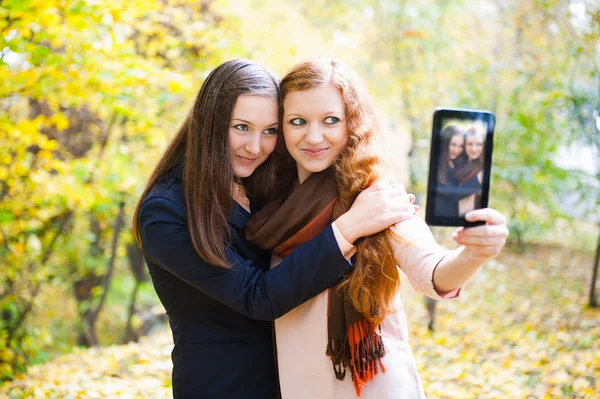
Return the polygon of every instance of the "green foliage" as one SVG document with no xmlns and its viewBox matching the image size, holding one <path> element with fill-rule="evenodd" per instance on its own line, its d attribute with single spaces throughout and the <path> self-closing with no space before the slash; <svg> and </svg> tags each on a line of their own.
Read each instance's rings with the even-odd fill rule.
<svg viewBox="0 0 600 399">
<path fill-rule="evenodd" d="M 28 363 L 43 358 L 38 350 L 48 336 L 46 330 L 40 330 L 30 316 L 42 303 L 38 300 L 45 284 L 52 283 L 66 287 L 77 300 L 80 317 L 93 327 L 95 312 L 100 311 L 105 290 L 110 287 L 109 263 L 114 250 L 119 260 L 125 253 L 123 243 L 111 248 L 120 205 L 124 201 L 128 213 L 133 208 L 145 178 L 168 136 L 181 120 L 204 74 L 221 61 L 230 42 L 215 43 L 219 36 L 235 38 L 235 31 L 227 33 L 219 27 L 219 17 L 208 5 L 183 1 L 117 1 L 101 5 L 81 0 L 36 2 L 10 1 L 0 5 L 0 79 L 3 83 L 0 89 L 0 256 L 2 263 L 0 270 L 0 379 L 11 378 Z M 87 344 L 94 344 L 83 323 L 75 322 Z"/>
</svg>

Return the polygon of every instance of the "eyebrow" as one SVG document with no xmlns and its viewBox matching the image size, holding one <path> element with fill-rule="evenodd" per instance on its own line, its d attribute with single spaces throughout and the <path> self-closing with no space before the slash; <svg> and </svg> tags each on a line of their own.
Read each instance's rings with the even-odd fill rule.
<svg viewBox="0 0 600 399">
<path fill-rule="evenodd" d="M 328 111 L 321 114 L 326 115 L 335 114 L 340 115 L 344 115 L 344 112 L 342 111 Z M 293 116 L 301 117 L 305 116 L 303 114 L 289 113 L 290 114 L 285 114 L 286 117 Z"/>
<path fill-rule="evenodd" d="M 234 120 L 240 121 L 246 123 L 250 125 L 253 125 L 253 123 L 249 121 L 243 119 L 237 118 L 232 118 L 232 121 L 236 121 Z M 275 122 L 267 126 L 268 127 L 280 124 L 277 122 Z"/>
</svg>

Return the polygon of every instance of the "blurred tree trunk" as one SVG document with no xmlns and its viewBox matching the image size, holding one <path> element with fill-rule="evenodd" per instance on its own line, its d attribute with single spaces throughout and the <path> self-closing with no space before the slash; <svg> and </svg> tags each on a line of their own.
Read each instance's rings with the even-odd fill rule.
<svg viewBox="0 0 600 399">
<path fill-rule="evenodd" d="M 95 346 L 99 344 L 98 338 L 95 329 L 95 324 L 105 302 L 106 297 L 108 293 L 113 274 L 120 232 L 123 224 L 124 216 L 124 210 L 125 202 L 121 201 L 119 205 L 119 210 L 113 225 L 113 236 L 111 246 L 111 253 L 106 274 L 102 277 L 96 276 L 92 276 L 94 281 L 90 281 L 88 287 L 90 295 L 91 290 L 97 286 L 102 286 L 102 295 L 98 303 L 94 308 L 92 303 L 83 315 L 83 330 L 80 332 L 79 343 L 88 346 Z M 90 300 L 93 301 L 93 294 Z"/>
<path fill-rule="evenodd" d="M 140 337 L 138 330 L 134 326 L 133 320 L 136 312 L 136 304 L 137 294 L 142 283 L 137 281 L 131 294 L 130 303 L 129 307 L 128 314 L 127 322 L 123 339 L 123 344 L 133 341 L 134 342 L 138 342 Z"/>
<path fill-rule="evenodd" d="M 143 253 L 134 241 L 127 245 L 127 253 L 129 264 L 136 281 L 134 288 L 131 294 L 127 322 L 124 336 L 123 343 L 127 343 L 131 341 L 138 342 L 140 335 L 138 329 L 134 328 L 134 324 L 133 320 L 137 310 L 136 308 L 137 294 L 142 284 L 146 279 L 145 265 Z"/>
<path fill-rule="evenodd" d="M 426 296 L 425 301 L 426 307 L 428 311 L 429 319 L 428 326 L 428 330 L 432 332 L 434 331 L 435 315 L 437 301 L 431 298 L 427 297 Z"/>
<path fill-rule="evenodd" d="M 598 307 L 598 304 L 596 292 L 596 284 L 598 277 L 598 272 L 600 265 L 600 232 L 599 234 L 596 253 L 593 269 L 589 301 L 589 307 L 593 308 Z"/>
</svg>

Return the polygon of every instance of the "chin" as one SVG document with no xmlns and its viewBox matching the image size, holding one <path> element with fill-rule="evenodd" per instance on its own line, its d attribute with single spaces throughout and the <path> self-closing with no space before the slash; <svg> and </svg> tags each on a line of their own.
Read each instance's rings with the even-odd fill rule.
<svg viewBox="0 0 600 399">
<path fill-rule="evenodd" d="M 235 168 L 233 171 L 233 173 L 236 177 L 241 178 L 246 178 L 252 175 L 252 174 L 255 170 L 255 168 L 250 169 L 248 168 Z"/>
<path fill-rule="evenodd" d="M 333 165 L 333 163 L 329 164 L 315 165 L 309 165 L 311 166 L 304 168 L 308 171 L 312 173 L 318 173 L 323 171 Z"/>
</svg>

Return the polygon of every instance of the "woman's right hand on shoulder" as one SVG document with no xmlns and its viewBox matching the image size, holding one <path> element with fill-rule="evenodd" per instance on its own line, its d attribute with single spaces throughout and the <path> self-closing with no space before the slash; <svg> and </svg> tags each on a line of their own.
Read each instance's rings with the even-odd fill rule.
<svg viewBox="0 0 600 399">
<path fill-rule="evenodd" d="M 351 243 L 361 237 L 372 235 L 386 229 L 395 224 L 413 217 L 420 207 L 413 205 L 415 198 L 414 194 L 407 194 L 404 185 L 382 180 L 378 181 L 358 195 L 350 210 L 339 217 L 335 222 L 336 226 L 342 235 Z"/>
</svg>

